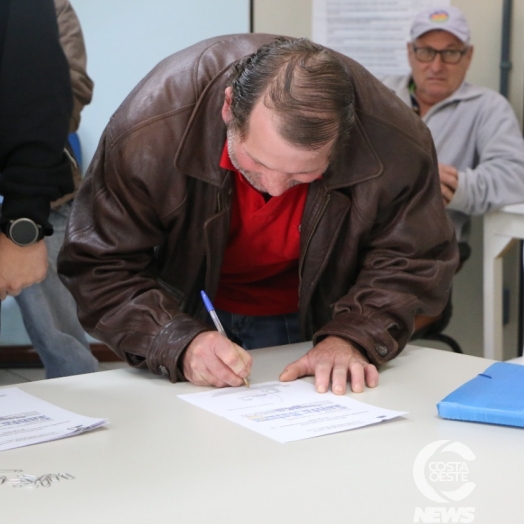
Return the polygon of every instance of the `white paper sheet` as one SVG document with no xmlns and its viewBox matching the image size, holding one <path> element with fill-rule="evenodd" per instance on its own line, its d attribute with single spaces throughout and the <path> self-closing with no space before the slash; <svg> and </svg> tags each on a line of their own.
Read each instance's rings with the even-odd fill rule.
<svg viewBox="0 0 524 524">
<path fill-rule="evenodd" d="M 184 400 L 277 441 L 283 443 L 344 431 L 376 423 L 406 414 L 406 412 L 399 412 L 380 408 L 357 401 L 347 396 L 339 396 L 330 392 L 322 394 L 316 392 L 313 384 L 299 380 L 292 382 L 271 382 L 254 384 L 249 388 L 243 387 L 222 389 L 178 396 Z"/>
<path fill-rule="evenodd" d="M 410 70 L 407 58 L 406 43 L 409 39 L 409 31 L 413 16 L 420 10 L 431 7 L 442 7 L 450 4 L 448 0 L 313 0 L 312 32 L 313 40 L 352 58 L 361 64 L 376 76 L 407 74 Z"/>
<path fill-rule="evenodd" d="M 97 419 L 76 414 L 58 407 L 16 388 L 0 389 L 0 451 L 49 441 L 77 435 L 99 427 L 107 423 L 107 419 Z"/>
</svg>

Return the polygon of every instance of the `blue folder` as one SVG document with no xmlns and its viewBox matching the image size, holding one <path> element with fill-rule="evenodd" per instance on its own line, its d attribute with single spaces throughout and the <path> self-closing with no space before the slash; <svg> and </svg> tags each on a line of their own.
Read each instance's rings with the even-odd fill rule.
<svg viewBox="0 0 524 524">
<path fill-rule="evenodd" d="M 438 413 L 442 418 L 524 427 L 524 365 L 499 362 L 493 364 L 482 373 L 458 388 L 437 404 Z"/>
</svg>

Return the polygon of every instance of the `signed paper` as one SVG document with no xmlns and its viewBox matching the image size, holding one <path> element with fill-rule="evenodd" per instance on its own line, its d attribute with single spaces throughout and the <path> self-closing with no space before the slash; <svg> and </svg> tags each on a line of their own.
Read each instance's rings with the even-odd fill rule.
<svg viewBox="0 0 524 524">
<path fill-rule="evenodd" d="M 0 389 L 0 451 L 78 435 L 106 424 L 108 420 L 86 417 L 63 409 L 27 393 L 18 388 Z"/>
<path fill-rule="evenodd" d="M 221 389 L 192 394 L 178 395 L 184 400 L 282 443 L 305 439 L 348 430 L 376 423 L 403 415 L 406 413 L 379 408 L 357 401 L 347 396 L 341 396 L 330 393 L 318 394 L 311 383 L 299 380 L 292 382 L 273 382 L 254 384 L 249 388 L 243 387 Z"/>
</svg>

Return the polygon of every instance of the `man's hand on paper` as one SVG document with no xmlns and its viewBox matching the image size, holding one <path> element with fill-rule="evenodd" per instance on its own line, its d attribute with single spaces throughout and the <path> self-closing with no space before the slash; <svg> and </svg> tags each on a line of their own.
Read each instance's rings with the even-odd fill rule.
<svg viewBox="0 0 524 524">
<path fill-rule="evenodd" d="M 458 186 L 458 170 L 453 166 L 439 163 L 439 173 L 442 196 L 443 196 L 444 204 L 447 205 L 451 202 Z"/>
<path fill-rule="evenodd" d="M 183 371 L 185 378 L 196 385 L 221 387 L 232 386 L 240 386 L 244 384 L 243 378 L 250 375 L 252 360 L 251 355 L 243 349 L 215 331 L 207 331 L 196 336 L 187 348 L 183 357 Z"/>
<path fill-rule="evenodd" d="M 282 382 L 291 381 L 303 376 L 314 375 L 316 390 L 321 393 L 327 392 L 331 380 L 333 393 L 343 395 L 346 391 L 346 383 L 350 381 L 352 392 L 362 392 L 365 386 L 374 387 L 378 385 L 379 375 L 376 367 L 367 360 L 365 356 L 350 343 L 342 338 L 330 336 L 320 342 L 301 358 L 288 365 L 279 378 Z"/>
</svg>

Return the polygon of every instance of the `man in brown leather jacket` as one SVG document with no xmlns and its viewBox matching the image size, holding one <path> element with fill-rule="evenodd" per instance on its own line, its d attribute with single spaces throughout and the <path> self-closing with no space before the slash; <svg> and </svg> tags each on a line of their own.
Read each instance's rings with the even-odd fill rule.
<svg viewBox="0 0 524 524">
<path fill-rule="evenodd" d="M 238 386 L 250 372 L 251 358 L 246 350 L 258 346 L 268 333 L 283 332 L 280 343 L 313 339 L 313 348 L 281 373 L 281 381 L 314 374 L 317 390 L 344 393 L 348 379 L 354 392 L 378 383 L 377 366 L 398 355 L 411 336 L 415 314 L 436 314 L 445 306 L 457 260 L 456 241 L 441 200 L 436 158 L 430 134 L 420 120 L 367 71 L 353 61 L 303 39 L 279 39 L 269 35 L 244 34 L 208 39 L 163 60 L 132 92 L 110 120 L 75 203 L 58 267 L 78 303 L 80 319 L 88 332 L 107 343 L 131 364 L 168 376 L 171 381 L 187 379 L 198 385 Z M 205 290 L 216 304 L 231 341 L 222 336 L 207 322 L 199 290 Z M 298 339 L 287 325 L 296 322 Z"/>
</svg>

